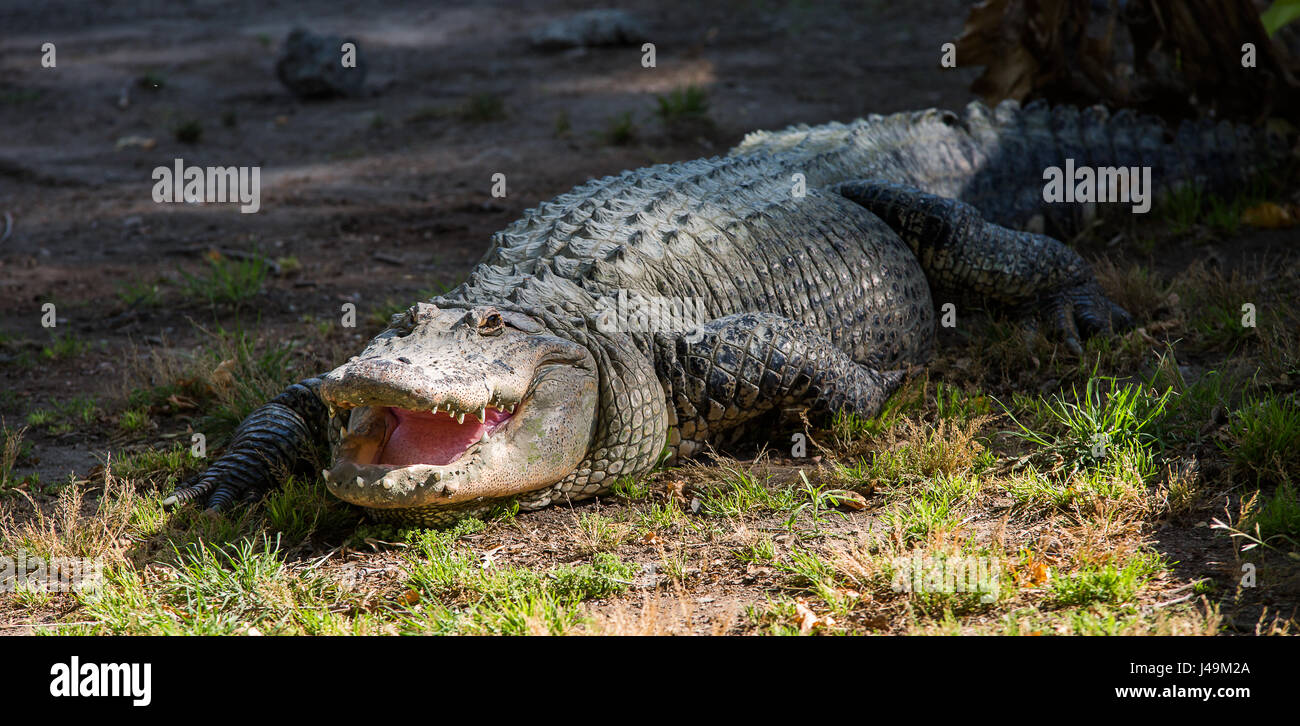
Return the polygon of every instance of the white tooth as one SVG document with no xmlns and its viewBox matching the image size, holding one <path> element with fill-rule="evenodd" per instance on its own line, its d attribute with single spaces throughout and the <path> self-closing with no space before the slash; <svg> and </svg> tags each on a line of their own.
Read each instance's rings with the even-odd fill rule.
<svg viewBox="0 0 1300 726">
<path fill-rule="evenodd" d="M 349 434 L 347 427 L 345 426 L 340 428 L 340 437 L 343 438 L 348 436 Z"/>
<path fill-rule="evenodd" d="M 512 414 L 515 410 L 516 404 L 511 404 L 507 406 L 507 410 Z"/>
<path fill-rule="evenodd" d="M 486 418 L 486 411 L 487 407 L 483 406 L 476 415 L 476 417 L 480 423 L 484 422 Z"/>
<path fill-rule="evenodd" d="M 356 485 L 359 487 L 364 487 L 365 485 L 364 480 L 361 476 L 357 476 L 356 479 Z"/>
<path fill-rule="evenodd" d="M 457 420 L 458 424 L 463 424 L 465 418 L 465 414 L 466 413 L 462 412 L 457 415 Z"/>
<path fill-rule="evenodd" d="M 327 481 L 329 481 L 332 479 L 328 470 L 323 469 L 321 473 L 322 473 L 322 477 Z"/>
<path fill-rule="evenodd" d="M 485 442 L 489 440 L 489 435 L 487 429 L 484 429 L 478 442 Z"/>
</svg>

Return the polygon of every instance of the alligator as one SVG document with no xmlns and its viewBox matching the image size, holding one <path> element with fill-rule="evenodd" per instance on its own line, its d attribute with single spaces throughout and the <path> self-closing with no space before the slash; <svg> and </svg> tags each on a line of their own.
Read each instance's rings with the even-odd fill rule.
<svg viewBox="0 0 1300 726">
<path fill-rule="evenodd" d="M 1081 206 L 1044 203 L 1044 169 L 1071 159 L 1080 166 L 1148 166 L 1161 195 L 1191 182 L 1211 187 L 1238 184 L 1273 158 L 1272 143 L 1248 127 L 1188 120 L 1175 129 L 1131 112 L 1005 102 L 993 109 L 974 102 L 961 113 L 933 109 L 750 134 L 725 156 L 648 167 L 590 181 L 534 208 L 494 237 L 484 257 L 460 287 L 401 312 L 358 355 L 328 373 L 302 381 L 255 411 L 237 428 L 223 455 L 165 500 L 169 506 L 198 500 L 215 510 L 256 499 L 294 472 L 311 465 L 335 496 L 366 509 L 375 520 L 407 526 L 442 526 L 514 500 L 522 511 L 600 495 L 622 480 L 761 432 L 772 415 L 797 409 L 822 420 L 838 411 L 873 417 L 912 367 L 925 365 L 936 343 L 936 300 L 976 300 L 1003 308 L 1077 352 L 1085 338 L 1130 327 L 1132 318 L 1104 295 L 1089 265 L 1067 245 L 1043 232 L 1079 224 Z M 621 315 L 617 301 L 687 301 L 691 316 Z"/>
</svg>

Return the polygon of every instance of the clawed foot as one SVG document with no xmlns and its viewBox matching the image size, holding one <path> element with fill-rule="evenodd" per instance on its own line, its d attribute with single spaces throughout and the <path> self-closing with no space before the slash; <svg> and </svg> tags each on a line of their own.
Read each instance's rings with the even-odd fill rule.
<svg viewBox="0 0 1300 726">
<path fill-rule="evenodd" d="M 1077 355 L 1083 352 L 1082 340 L 1098 335 L 1110 335 L 1132 327 L 1132 317 L 1122 307 L 1108 299 L 1094 280 L 1057 290 L 1041 297 L 1035 304 L 1036 309 L 1024 317 L 1029 328 L 1037 330 L 1040 322 L 1047 324 L 1049 337 L 1059 340 Z"/>
<path fill-rule="evenodd" d="M 251 503 L 261 497 L 262 490 L 231 476 L 221 468 L 214 466 L 177 487 L 175 491 L 160 503 L 167 508 L 178 507 L 191 502 L 201 503 L 208 512 L 221 512 L 237 502 Z"/>
</svg>

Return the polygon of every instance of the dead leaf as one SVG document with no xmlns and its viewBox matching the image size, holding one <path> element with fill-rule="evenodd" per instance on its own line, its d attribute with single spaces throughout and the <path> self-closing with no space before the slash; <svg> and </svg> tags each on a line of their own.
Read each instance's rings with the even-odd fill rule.
<svg viewBox="0 0 1300 726">
<path fill-rule="evenodd" d="M 1032 560 L 1016 574 L 1016 579 L 1022 586 L 1029 587 L 1038 587 L 1044 585 L 1050 577 L 1050 569 L 1043 560 Z"/>
<path fill-rule="evenodd" d="M 834 500 L 837 506 L 842 506 L 855 511 L 867 508 L 867 502 L 865 497 L 859 493 L 847 490 L 833 490 L 826 493 L 826 495 Z"/>
<path fill-rule="evenodd" d="M 397 598 L 399 603 L 412 606 L 420 602 L 420 594 L 415 589 L 408 589 Z"/>
<path fill-rule="evenodd" d="M 236 364 L 235 359 L 226 359 L 221 362 L 212 372 L 209 377 L 209 384 L 215 391 L 222 392 L 226 392 L 230 390 L 234 387 L 235 381 L 232 371 Z"/>
<path fill-rule="evenodd" d="M 799 632 L 805 634 L 811 631 L 816 626 L 828 627 L 833 626 L 835 621 L 829 616 L 823 617 L 819 617 L 807 606 L 806 601 L 802 598 L 796 599 L 796 614 L 799 619 Z"/>
<path fill-rule="evenodd" d="M 656 544 L 662 541 L 661 540 L 654 531 L 648 531 L 643 536 L 641 540 L 643 544 Z"/>
<path fill-rule="evenodd" d="M 495 563 L 495 555 L 500 551 L 505 548 L 505 545 L 501 545 L 483 552 L 482 557 L 481 568 L 486 570 L 492 567 Z"/>
<path fill-rule="evenodd" d="M 178 410 L 193 410 L 198 408 L 198 404 L 191 398 L 183 396 L 177 394 L 173 394 L 167 398 L 168 403 Z"/>
<path fill-rule="evenodd" d="M 676 479 L 666 483 L 666 487 L 670 498 L 681 503 L 685 503 L 684 489 L 686 482 L 681 479 Z"/>
<path fill-rule="evenodd" d="M 1242 221 L 1248 225 L 1253 227 L 1274 229 L 1295 226 L 1300 220 L 1295 210 L 1289 207 L 1270 202 L 1265 202 L 1246 209 L 1242 214 Z"/>
</svg>

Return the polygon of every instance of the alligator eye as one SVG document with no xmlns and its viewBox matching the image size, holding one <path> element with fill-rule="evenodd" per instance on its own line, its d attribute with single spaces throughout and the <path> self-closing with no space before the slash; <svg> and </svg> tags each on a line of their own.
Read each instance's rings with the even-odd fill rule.
<svg viewBox="0 0 1300 726">
<path fill-rule="evenodd" d="M 480 334 L 485 335 L 494 335 L 503 331 L 504 325 L 503 317 L 497 312 L 494 311 L 489 313 L 478 324 Z"/>
</svg>

